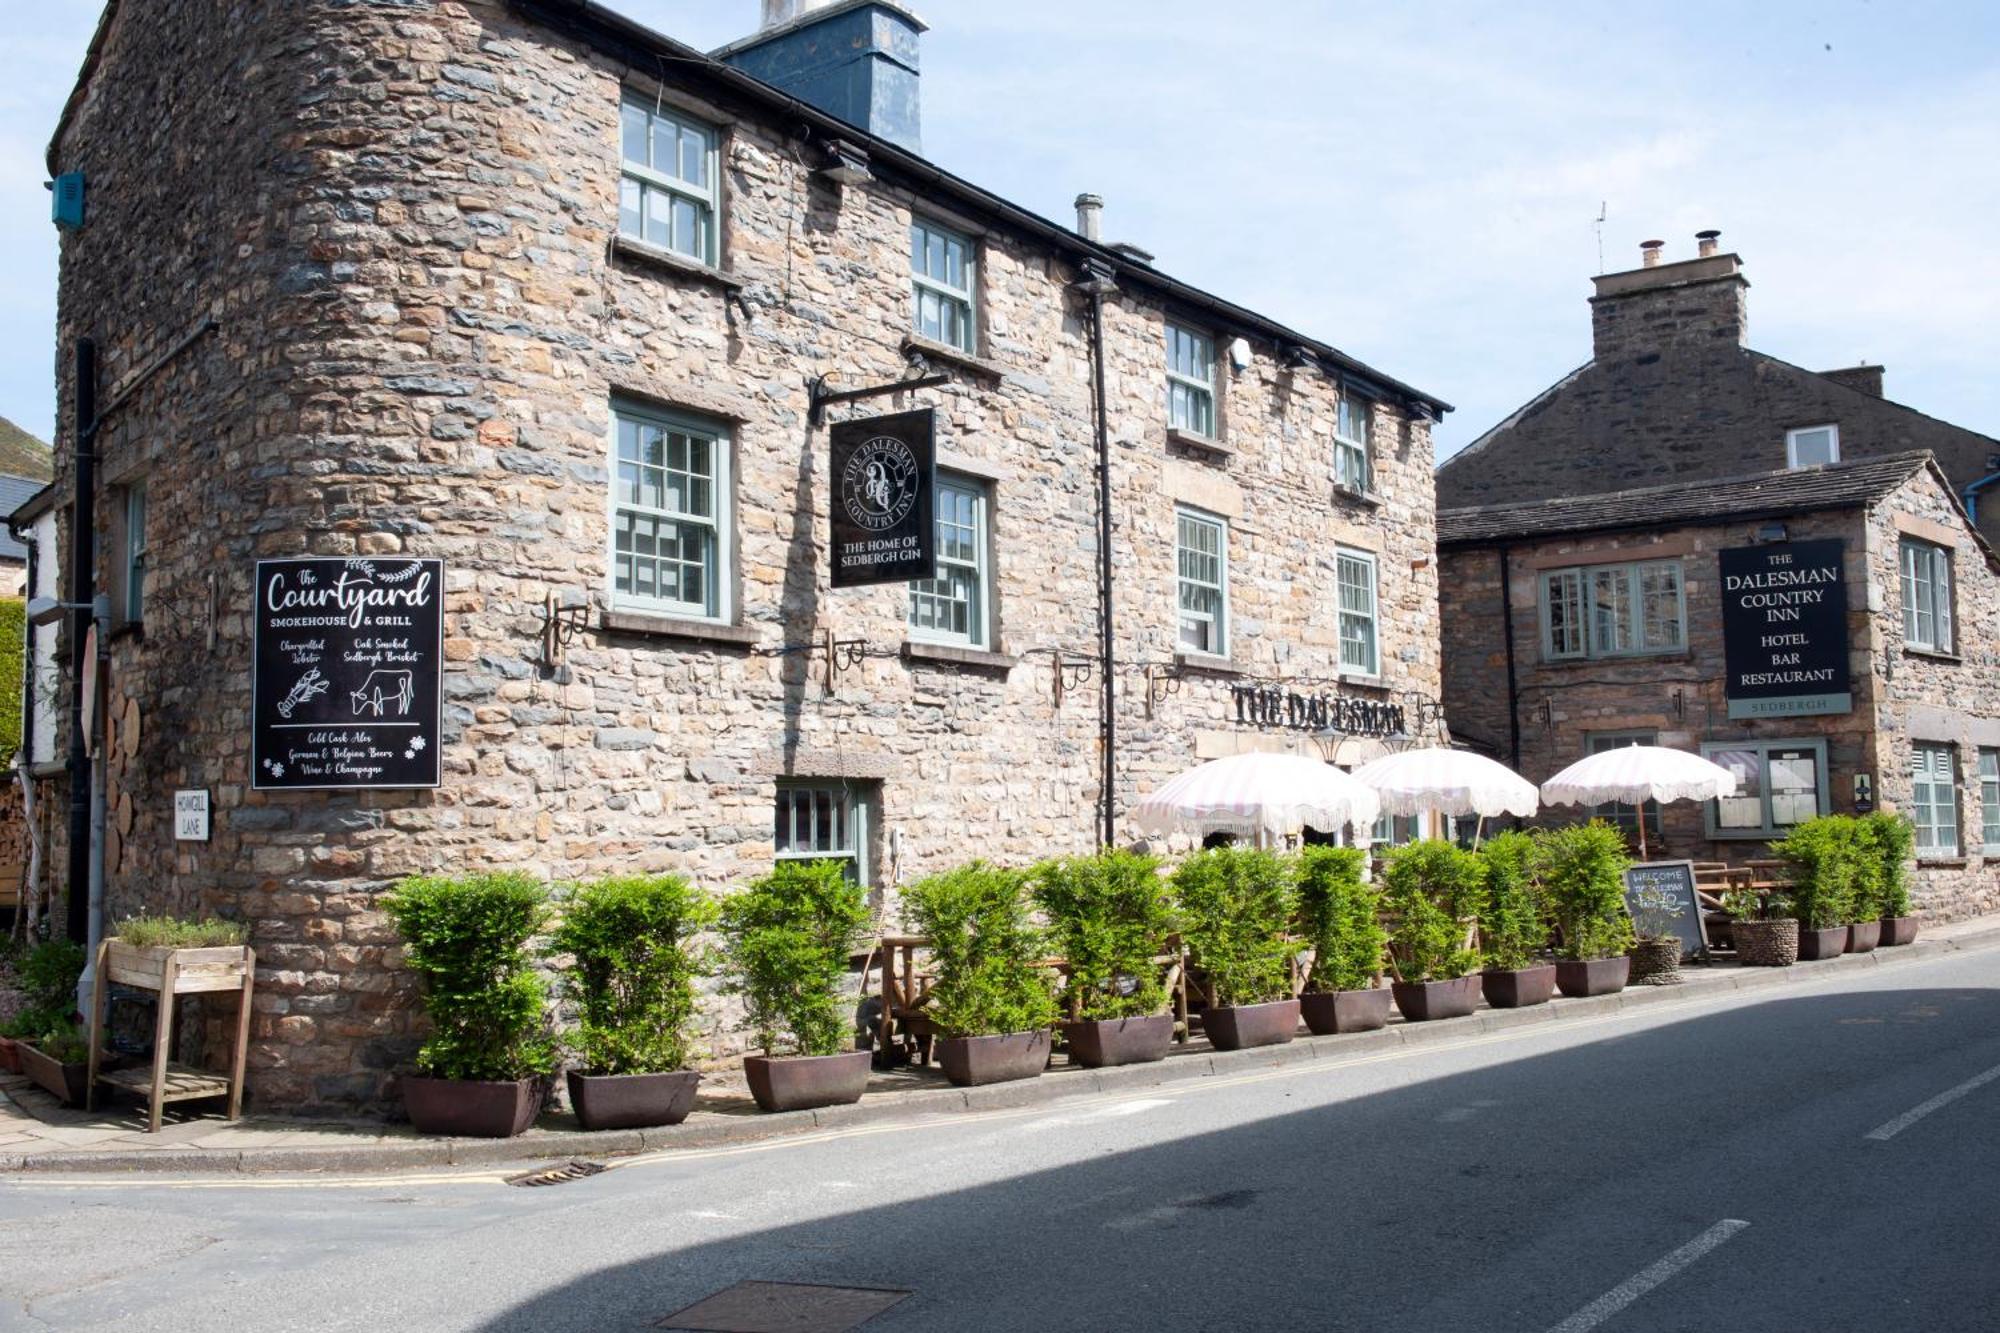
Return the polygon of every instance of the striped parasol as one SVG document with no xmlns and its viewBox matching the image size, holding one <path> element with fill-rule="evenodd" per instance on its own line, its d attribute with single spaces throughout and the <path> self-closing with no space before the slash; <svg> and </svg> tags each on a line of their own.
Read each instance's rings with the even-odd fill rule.
<svg viewBox="0 0 2000 1333">
<path fill-rule="evenodd" d="M 1662 802 L 1721 799 L 1734 795 L 1738 781 L 1730 771 L 1691 752 L 1650 745 L 1623 745 L 1602 751 L 1575 762 L 1542 784 L 1541 795 L 1546 804 L 1557 805 L 1617 803 L 1638 806 L 1647 801 Z M 1646 856 L 1645 819 L 1637 820 L 1640 855 Z"/>
<path fill-rule="evenodd" d="M 1299 834 L 1304 826 L 1330 833 L 1350 824 L 1365 828 L 1376 820 L 1381 802 L 1374 791 L 1344 772 L 1322 761 L 1291 754 L 1249 753 L 1213 760 L 1174 778 L 1139 803 L 1132 815 L 1140 830 L 1151 835 L 1184 832 L 1198 837 L 1222 831 L 1264 843 Z"/>
<path fill-rule="evenodd" d="M 1496 761 L 1469 751 L 1438 747 L 1403 751 L 1381 757 L 1355 770 L 1354 777 L 1377 792 L 1384 815 L 1411 816 L 1434 812 L 1454 816 L 1494 818 L 1504 814 L 1525 818 L 1534 815 L 1539 803 L 1535 785 Z"/>
</svg>

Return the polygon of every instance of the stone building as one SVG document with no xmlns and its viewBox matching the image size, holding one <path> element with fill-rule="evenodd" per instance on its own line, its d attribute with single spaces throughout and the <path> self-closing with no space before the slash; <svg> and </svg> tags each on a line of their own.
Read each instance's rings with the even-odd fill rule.
<svg viewBox="0 0 2000 1333">
<path fill-rule="evenodd" d="M 919 156 L 918 20 L 894 3 L 780 4 L 766 29 L 712 58 L 577 0 L 352 0 L 161 11 L 112 0 L 49 153 L 52 174 L 83 173 L 85 222 L 62 238 L 60 338 L 96 347 L 98 585 L 121 611 L 108 677 L 106 896 L 111 918 L 143 908 L 214 911 L 250 921 L 260 962 L 251 1090 L 262 1106 L 334 1109 L 378 1104 L 415 1043 L 415 997 L 377 895 L 403 874 L 500 865 L 564 881 L 613 870 L 676 869 L 723 888 L 798 853 L 845 856 L 891 910 L 895 883 L 977 854 L 1012 862 L 1092 848 L 1137 796 L 1197 759 L 1255 746 L 1314 744 L 1358 760 L 1407 702 L 1438 694 L 1439 658 L 1430 425 L 1446 405 L 1313 338 L 1175 280 L 1136 249 L 1098 240 L 1094 199 L 1064 228 L 946 173 Z M 283 791 L 251 771 L 256 562 L 307 555 L 348 558 L 360 583 L 442 559 L 441 727 L 436 786 Z M 830 423 L 925 407 L 936 411 L 938 572 L 929 582 L 834 588 L 830 579 Z M 175 841 L 170 801 L 182 789 L 209 794 L 209 840 Z M 1108 461 L 1110 544 L 1099 541 L 1099 447 Z M 815 412 L 815 395 L 913 383 Z M 56 482 L 70 524 L 80 479 L 65 465 Z M 363 684 L 351 711 L 383 714 L 383 690 Z M 78 384 L 64 376 L 65 459 Z"/>
</svg>

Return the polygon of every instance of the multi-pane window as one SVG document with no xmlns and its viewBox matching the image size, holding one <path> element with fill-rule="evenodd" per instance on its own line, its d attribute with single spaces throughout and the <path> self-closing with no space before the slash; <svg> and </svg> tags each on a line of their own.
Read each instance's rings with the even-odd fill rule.
<svg viewBox="0 0 2000 1333">
<path fill-rule="evenodd" d="M 1901 542 L 1901 573 L 1905 645 L 1924 650 L 1949 654 L 1953 648 L 1952 582 L 1949 551 L 1945 547 L 1906 537 Z"/>
<path fill-rule="evenodd" d="M 1711 802 L 1707 813 L 1711 837 L 1778 837 L 1799 823 L 1825 812 L 1826 756 L 1824 741 L 1747 741 L 1710 742 L 1703 747 L 1704 757 L 1732 772 L 1738 781 L 1734 796 Z"/>
<path fill-rule="evenodd" d="M 777 788 L 775 811 L 775 854 L 777 860 L 834 860 L 841 863 L 850 878 L 864 885 L 869 882 L 868 849 L 868 804 L 865 793 L 849 783 L 786 784 Z"/>
<path fill-rule="evenodd" d="M 972 245 L 966 238 L 921 218 L 913 219 L 910 230 L 913 295 L 913 328 L 918 335 L 971 353 L 975 351 L 974 296 L 975 264 Z"/>
<path fill-rule="evenodd" d="M 1364 400 L 1344 395 L 1338 403 L 1335 433 L 1336 482 L 1345 488 L 1364 493 L 1372 489 L 1370 450 L 1371 405 Z"/>
<path fill-rule="evenodd" d="M 1340 548 L 1336 552 L 1340 671 L 1369 676 L 1379 675 L 1379 658 L 1376 561 L 1372 554 Z"/>
<path fill-rule="evenodd" d="M 1214 438 L 1216 434 L 1215 405 L 1215 364 L 1213 339 L 1207 335 L 1170 323 L 1165 326 L 1167 365 L 1169 427 L 1200 436 Z"/>
<path fill-rule="evenodd" d="M 1678 559 L 1630 564 L 1597 566 L 1549 571 L 1541 577 L 1544 657 L 1551 659 L 1618 656 L 1679 651 L 1685 644 L 1685 610 L 1682 568 Z"/>
<path fill-rule="evenodd" d="M 1224 520 L 1182 509 L 1177 514 L 1177 557 L 1179 618 L 1178 641 L 1183 649 L 1220 656 L 1227 655 L 1227 532 Z"/>
<path fill-rule="evenodd" d="M 1839 462 L 1839 449 L 1838 428 L 1834 424 L 1789 430 L 1786 437 L 1788 467 L 1801 468 Z"/>
<path fill-rule="evenodd" d="M 1594 754 L 1625 746 L 1656 744 L 1656 734 L 1650 731 L 1627 731 L 1589 734 L 1586 741 L 1587 753 Z M 1614 802 L 1594 806 L 1591 817 L 1612 823 L 1629 835 L 1636 834 L 1642 808 Z M 1647 838 L 1658 839 L 1661 835 L 1661 812 L 1658 802 L 1646 801 L 1643 808 Z"/>
<path fill-rule="evenodd" d="M 933 578 L 911 582 L 908 626 L 914 636 L 984 648 L 988 640 L 989 598 L 985 492 L 976 485 L 940 476 L 936 486 L 936 572 Z"/>
<path fill-rule="evenodd" d="M 133 481 L 125 487 L 124 540 L 124 619 L 131 623 L 143 623 L 143 618 L 148 551 L 147 534 L 147 494 L 145 481 Z"/>
<path fill-rule="evenodd" d="M 1987 857 L 2000 856 L 2000 750 L 1982 748 L 1979 752 L 1982 822 L 1982 850 Z"/>
<path fill-rule="evenodd" d="M 722 562 L 729 500 L 727 439 L 719 431 L 688 420 L 622 407 L 615 410 L 616 442 L 612 526 L 612 587 L 614 603 L 718 619 L 725 614 Z"/>
<path fill-rule="evenodd" d="M 717 263 L 718 169 L 716 131 L 669 109 L 629 99 L 621 107 L 622 155 L 619 228 L 622 234 L 711 265 Z"/>
<path fill-rule="evenodd" d="M 1912 787 L 1912 813 L 1916 831 L 1916 852 L 1919 857 L 1956 857 L 1959 851 L 1955 756 L 1951 745 L 1919 743 L 1913 746 Z"/>
</svg>

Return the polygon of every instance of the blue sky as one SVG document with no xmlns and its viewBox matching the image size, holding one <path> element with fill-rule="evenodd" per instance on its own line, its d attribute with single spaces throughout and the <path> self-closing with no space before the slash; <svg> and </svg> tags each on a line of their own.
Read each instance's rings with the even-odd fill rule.
<svg viewBox="0 0 2000 1333">
<path fill-rule="evenodd" d="M 1454 450 L 1589 356 L 1587 280 L 1597 270 L 1599 204 L 1606 268 L 1633 267 L 1641 238 L 1665 238 L 1669 259 L 1692 254 L 1694 231 L 1713 225 L 1747 264 L 1753 346 L 1812 369 L 1880 360 L 1890 396 L 1936 416 L 2000 437 L 2000 61 L 2000 6 L 1989 4 L 1814 3 L 1607 5 L 1321 3 L 1299 0 L 922 0 L 925 151 L 942 165 L 1055 220 L 1069 219 L 1079 189 L 1104 195 L 1106 238 L 1140 242 L 1174 275 L 1290 323 L 1459 406 L 1438 432 L 1441 453 Z M 0 414 L 47 438 L 52 428 L 55 253 L 41 154 L 95 21 L 89 0 L 61 0 L 13 14 L 0 74 Z M 614 7 L 698 47 L 713 48 L 755 27 L 757 0 L 610 0 Z"/>
</svg>

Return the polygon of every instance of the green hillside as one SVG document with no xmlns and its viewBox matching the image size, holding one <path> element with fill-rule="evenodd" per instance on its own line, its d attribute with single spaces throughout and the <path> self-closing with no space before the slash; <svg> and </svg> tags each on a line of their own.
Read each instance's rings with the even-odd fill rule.
<svg viewBox="0 0 2000 1333">
<path fill-rule="evenodd" d="M 50 446 L 5 418 L 0 418 L 0 474 L 26 477 L 46 482 L 52 478 L 52 452 Z"/>
</svg>

